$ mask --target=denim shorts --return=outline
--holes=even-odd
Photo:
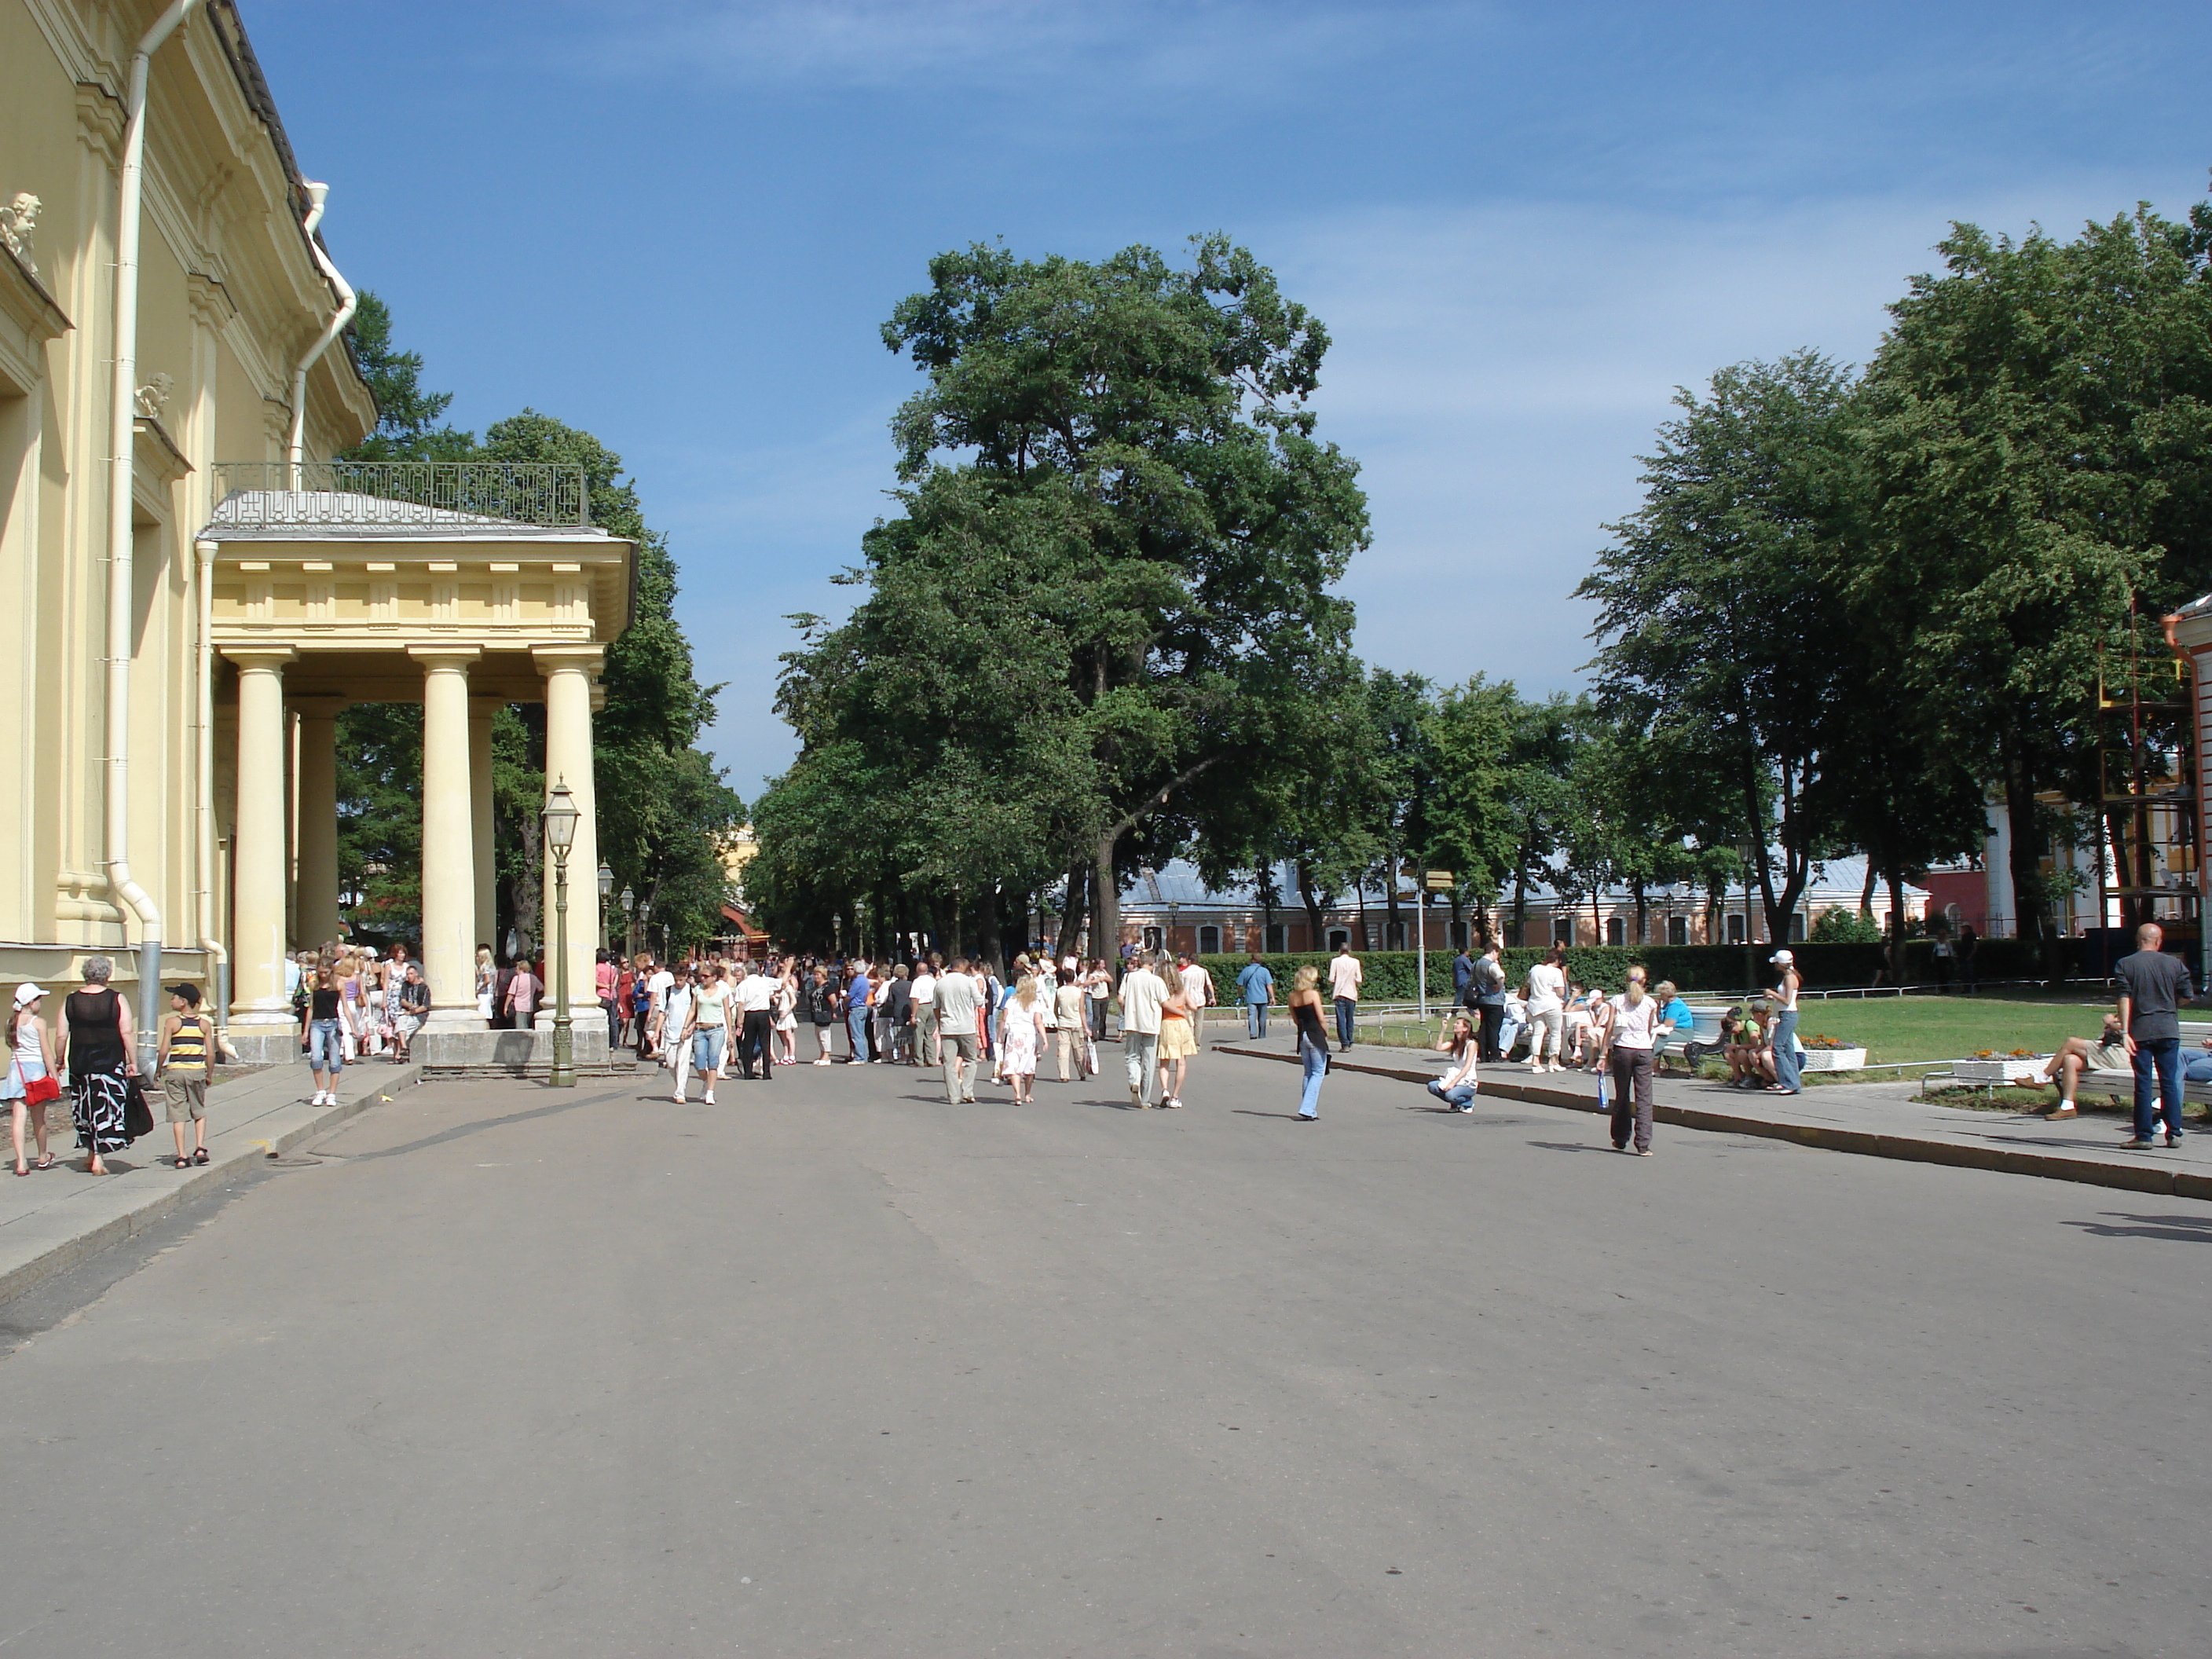
[[[701,1072],[713,1071],[718,1073],[721,1070],[726,1036],[726,1028],[717,1027],[701,1027],[694,1031],[692,1041],[692,1066],[694,1070]]]

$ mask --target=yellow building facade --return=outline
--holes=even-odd
[[[591,527],[582,481],[551,469],[337,467],[319,463],[374,429],[374,404],[337,332],[352,295],[313,234],[325,191],[302,175],[234,7],[226,0],[0,0],[0,579],[10,714],[0,774],[15,786],[0,809],[0,979],[70,988],[87,956],[105,955],[143,1011],[146,972],[225,993],[234,1030],[278,1053],[290,1024],[283,952],[337,937],[334,718],[349,701],[418,701],[425,706],[424,946],[440,1025],[475,1028],[471,959],[490,931],[489,719],[502,702],[546,703],[549,759],[585,810],[570,861],[588,890],[597,858],[592,831],[591,715],[604,647],[629,621],[635,549]],[[592,927],[569,953],[575,1000],[589,1002]]]

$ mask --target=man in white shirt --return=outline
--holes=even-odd
[[[909,1063],[919,1066],[933,1066],[939,1063],[935,1037],[937,1021],[935,998],[938,978],[933,960],[925,957],[916,963],[917,970],[910,992],[914,1024],[914,1044]]]
[[[647,977],[647,987],[653,1011],[659,1012],[665,1009],[665,999],[675,981],[674,976],[665,963],[655,963],[653,972]],[[657,1023],[664,1048],[683,1030],[681,1023],[672,1025],[665,1017]]]
[[[751,1081],[755,1058],[758,1060],[761,1080],[773,1080],[772,1007],[777,981],[764,972],[758,962],[748,962],[744,975],[738,980],[732,992],[734,1001],[742,1016],[738,1044],[738,1057],[742,1077]]]
[[[663,1063],[670,1066],[674,1075],[673,1101],[684,1104],[688,1083],[691,1044],[678,1039],[690,1018],[692,994],[688,978],[668,975],[669,984],[661,993],[655,1005],[660,1011],[661,1046],[666,1056]]]
[[[1347,939],[1328,967],[1341,1051],[1348,1051],[1352,1045],[1355,1017],[1364,978],[1364,966],[1352,953]]]
[[[1527,981],[1527,1013],[1529,1032],[1528,1066],[1531,1072],[1564,1071],[1559,1059],[1564,1027],[1564,1003],[1568,987],[1564,968],[1565,951],[1556,945],[1547,958],[1531,968]]]
[[[1205,1027],[1203,1010],[1215,1000],[1215,988],[1210,975],[1187,951],[1177,954],[1178,975],[1186,1000],[1189,1006],[1194,1040],[1202,1050]]]
[[[977,1015],[981,1004],[981,988],[963,957],[955,958],[945,973],[937,977],[933,1000],[938,1018],[937,1038],[940,1052],[948,1103],[973,1103],[976,1098],[972,1090],[979,1048]]]
[[[1150,957],[1139,954],[1132,957],[1132,967],[1121,983],[1121,1031],[1132,1104],[1140,1109],[1154,1106],[1159,1085],[1158,1052],[1163,1006],[1168,994],[1166,984],[1152,967]],[[1163,952],[1159,959],[1165,965],[1168,957]]]

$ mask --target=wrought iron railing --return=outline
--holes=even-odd
[[[460,533],[490,532],[517,524],[548,528],[582,526],[590,523],[588,489],[583,468],[548,464],[492,462],[217,462],[213,470],[216,526],[232,529],[266,530],[317,527],[369,530],[389,527],[434,528]]]

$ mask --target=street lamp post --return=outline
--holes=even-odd
[[[551,850],[556,859],[556,891],[555,939],[555,989],[556,1008],[552,1068],[548,1080],[550,1087],[574,1087],[577,1081],[574,1060],[572,1021],[569,1003],[568,931],[568,863],[580,813],[564,780],[557,780],[542,812],[544,845]]]
[[[613,893],[616,877],[611,867],[602,864],[597,871],[598,889],[599,899],[597,938],[599,948],[607,948],[609,942],[609,925],[608,921],[609,902]]]
[[[624,955],[626,958],[635,957],[638,948],[635,930],[635,896],[633,888],[625,884],[619,896],[619,902],[625,917],[624,942]]]

